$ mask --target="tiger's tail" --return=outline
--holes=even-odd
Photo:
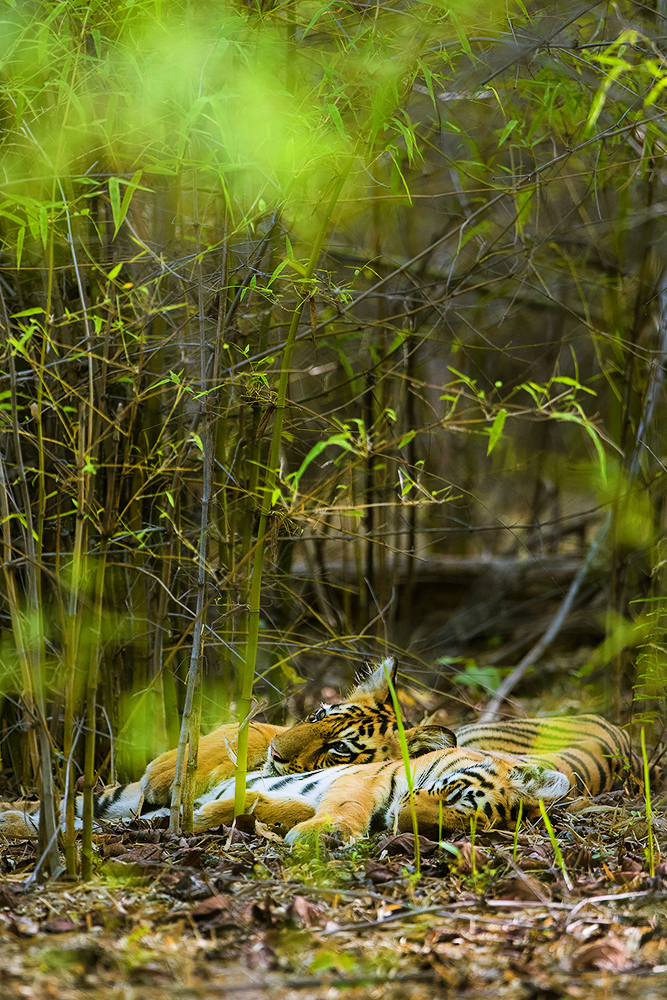
[[[115,822],[130,819],[140,814],[144,798],[143,781],[138,781],[130,784],[107,788],[93,794],[93,814],[95,822]],[[39,804],[15,802],[8,806],[0,805],[0,836],[16,838],[34,837],[38,835],[40,816]],[[75,829],[80,829],[83,824],[83,795],[77,795],[75,802]],[[60,826],[63,830],[65,826],[64,801],[61,808]]]

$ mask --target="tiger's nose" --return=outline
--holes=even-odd
[[[274,762],[279,763],[286,763],[287,759],[283,757],[276,751],[275,747],[271,741],[268,750],[268,755],[270,759]]]

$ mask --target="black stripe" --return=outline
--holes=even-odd
[[[472,724],[461,729],[458,735],[459,746],[491,745],[493,749],[502,749],[507,752],[520,752],[532,749],[536,752],[546,753],[561,749],[575,741],[599,744],[602,751],[612,755],[620,751],[627,756],[630,751],[629,739],[626,733],[600,717],[587,715],[538,720],[518,720],[497,724]]]
[[[397,772],[395,768],[391,775],[388,792],[386,796],[379,802],[373,811],[371,821],[381,812],[383,815],[385,828],[387,823],[389,811],[394,804],[397,780]]]
[[[271,791],[280,790],[287,786],[291,784],[293,779],[293,774],[286,775],[274,784],[273,781],[270,787]],[[253,784],[256,782],[253,780]]]
[[[606,790],[610,783],[610,773],[605,771],[603,763],[598,756],[592,753],[582,746],[572,751],[564,751],[561,756],[571,764],[574,762],[573,770],[579,769],[585,771],[587,776],[586,780],[591,791],[595,793]],[[582,754],[587,754],[591,759],[598,776],[599,784],[596,786],[594,781],[593,768],[586,764]]]
[[[436,757],[429,765],[426,771],[417,777],[416,785],[420,788],[426,788],[427,784],[433,773],[439,769],[441,765],[441,761]]]
[[[316,779],[307,783],[307,784],[301,788],[299,794],[306,795],[318,787],[319,781]]]
[[[488,780],[480,771],[476,770],[474,766],[468,769],[464,769],[463,773],[472,776],[479,784],[479,785],[488,790],[493,790],[496,786],[496,782],[493,780]]]
[[[118,800],[124,792],[127,786],[119,786],[111,792],[106,792],[93,796],[93,814],[95,818],[101,818]]]
[[[615,771],[615,764],[613,760],[606,756],[594,752],[584,745],[582,745],[571,751],[575,754],[586,754],[593,760],[599,776],[600,782],[600,791],[606,790],[611,785]]]

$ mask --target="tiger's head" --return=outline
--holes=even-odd
[[[265,773],[272,776],[317,770],[343,764],[362,764],[402,758],[398,722],[387,677],[389,671],[394,686],[397,666],[393,658],[387,658],[350,692],[346,701],[336,705],[322,705],[305,720],[273,738],[268,749]],[[456,738],[451,731],[439,726],[424,726],[404,731],[410,757],[415,757],[439,749],[456,746]]]

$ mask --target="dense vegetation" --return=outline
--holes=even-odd
[[[195,747],[199,725],[249,716],[255,684],[280,715],[285,687],[336,655],[353,662],[390,648],[428,682],[495,690],[527,653],[524,669],[544,650],[544,599],[587,609],[582,677],[608,680],[602,705],[618,717],[634,696],[639,711],[656,711],[664,690],[664,427],[658,419],[667,353],[665,56],[665,2],[528,5],[420,2],[253,4],[64,2],[5,4],[0,33],[0,332],[0,490],[3,566],[0,588],[2,755],[23,788],[39,783],[47,806],[84,771],[88,802],[97,770],[105,780],[136,773],[167,744]],[[425,563],[457,591],[450,567],[477,583],[456,629],[419,575]],[[518,607],[524,631],[505,631],[504,593],[523,588],[522,572],[536,564],[551,584],[533,618],[529,599]],[[47,808],[44,842],[56,867],[53,812]],[[84,837],[84,872],[91,872],[91,842]],[[77,865],[71,828],[67,865]]]

